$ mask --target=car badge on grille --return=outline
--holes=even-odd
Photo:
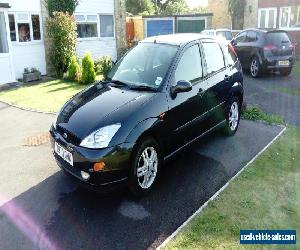
[[[64,133],[63,136],[66,140],[68,136],[67,133]]]
[[[283,49],[287,48],[285,47],[287,46],[282,46]]]

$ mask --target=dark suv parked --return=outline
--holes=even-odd
[[[255,29],[251,29],[240,32],[233,40],[232,43],[241,62],[243,68],[250,71],[252,77],[259,77],[262,73],[272,71],[279,70],[280,74],[285,75],[285,76],[290,74],[294,63],[295,57],[295,50],[294,46],[291,42],[289,37],[286,31],[279,30],[269,31],[259,30]]]
[[[239,61],[230,44],[221,44],[214,39],[195,34],[182,34],[149,38],[141,42],[116,63],[105,81],[99,82],[78,94],[65,104],[50,130],[53,152],[59,166],[78,180],[86,187],[98,190],[124,181],[136,195],[142,195],[148,193],[152,188],[156,180],[163,162],[194,141],[220,126],[225,126],[225,130],[228,135],[232,135],[237,131],[240,117],[240,111],[243,100],[243,78]],[[188,170],[188,166],[184,166]]]

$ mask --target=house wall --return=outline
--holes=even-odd
[[[12,42],[12,61],[13,61],[15,77],[17,78],[21,78],[25,68],[29,68],[34,67],[41,71],[44,76],[46,72],[45,49],[43,39],[40,41],[36,41],[28,42],[24,43]],[[9,3],[11,7],[8,11],[8,13],[24,12],[35,13],[39,14],[41,18],[41,7],[40,0],[31,0],[29,5],[27,1],[13,0],[9,0],[5,2]],[[41,26],[41,31],[43,35],[43,30]]]
[[[244,29],[249,28],[256,28],[258,23],[258,0],[246,0],[246,5],[244,11]]]
[[[287,6],[300,5],[300,0],[259,0],[258,7],[261,8],[278,7]]]
[[[91,52],[94,59],[96,59],[102,56],[106,55],[111,56],[115,61],[117,58],[117,51],[116,38],[91,38],[87,39],[78,39],[77,46],[77,54],[81,59],[87,51]],[[78,13],[98,14],[96,15],[103,14],[110,14],[114,15],[114,8],[115,8],[113,0],[81,0],[78,5],[74,14]],[[125,21],[124,24],[125,26]],[[116,22],[115,25],[116,27]]]
[[[231,20],[231,18],[228,12],[228,0],[208,0],[208,11],[213,13],[211,28],[215,29],[220,28],[228,28],[230,29],[232,25]]]

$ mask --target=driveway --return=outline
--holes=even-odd
[[[137,201],[131,197],[127,190],[118,190],[106,195],[95,194],[81,189],[59,170],[52,157],[49,142],[39,146],[24,146],[24,142],[28,137],[42,134],[48,131],[54,116],[27,112],[0,104],[0,115],[1,119],[0,134],[0,155],[1,159],[0,192],[0,249],[32,249],[36,248],[89,249],[143,249],[156,247],[166,238],[260,151],[280,132],[282,128],[248,121],[242,121],[239,132],[233,137],[225,137],[220,133],[210,135],[169,162],[164,168],[159,182],[155,190],[146,198]]]
[[[251,78],[249,75],[245,74],[244,80],[245,82],[245,99],[248,105],[250,104],[259,105],[265,113],[270,113],[278,115],[283,117],[286,123],[294,125],[300,126],[300,77],[293,76],[283,77],[275,74],[263,76],[263,77],[256,79]]]

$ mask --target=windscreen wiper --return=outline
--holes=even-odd
[[[137,90],[146,90],[153,91],[157,91],[157,89],[147,85],[133,85],[135,86],[130,86],[130,89]]]
[[[112,83],[119,86],[128,86],[128,84],[119,80],[107,80],[107,83]]]

